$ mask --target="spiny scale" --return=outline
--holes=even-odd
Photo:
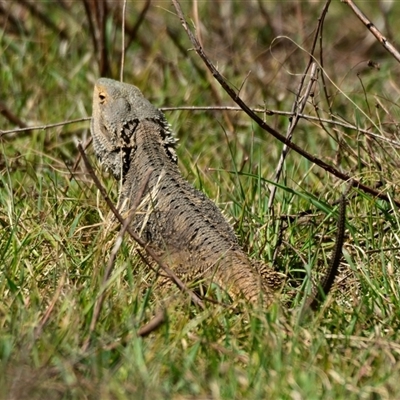
[[[152,105],[135,86],[108,79],[102,78],[96,82],[93,98],[93,115],[91,127],[95,151],[102,164],[109,168],[118,180],[122,177],[123,185],[121,195],[127,202],[135,200],[150,169],[151,174],[147,184],[147,191],[142,194],[142,207],[136,214],[131,226],[165,262],[184,280],[200,280],[208,283],[215,282],[224,289],[234,298],[242,296],[254,303],[261,300],[266,307],[274,300],[274,292],[282,283],[281,275],[266,265],[251,262],[239,245],[235,233],[216,205],[201,192],[184,180],[178,168],[175,150],[176,141],[163,113]],[[330,272],[335,274],[339,261]]]

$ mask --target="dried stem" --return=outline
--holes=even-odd
[[[162,308],[162,309],[158,311],[154,317],[146,324],[139,329],[137,333],[138,336],[144,337],[148,335],[155,330],[165,322],[166,318],[166,313],[164,308]]]
[[[292,140],[293,133],[300,119],[299,115],[303,113],[306,104],[312,88],[317,80],[318,70],[316,62],[312,62],[310,75],[309,82],[306,88],[305,94],[301,97],[300,95],[304,80],[303,78],[297,93],[296,98],[292,106],[290,121],[287,131],[286,137],[288,140]],[[279,161],[275,173],[274,179],[276,183],[279,181],[285,159],[290,149],[286,143],[283,147]],[[272,184],[270,196],[268,204],[268,208],[271,209],[273,205],[274,200],[277,186]],[[304,74],[305,77],[308,71],[307,70]]]
[[[309,61],[304,71],[297,91],[295,100],[292,105],[290,121],[286,135],[287,140],[292,140],[293,133],[297,125],[300,118],[299,115],[303,113],[306,104],[312,88],[317,79],[318,71],[317,66],[314,60],[314,54],[318,39],[319,36],[322,29],[322,22],[329,6],[330,0],[328,0],[323,9],[320,17],[318,20],[317,28],[313,38],[313,42],[311,47]],[[285,159],[289,151],[289,147],[285,144],[283,147],[279,162],[275,172],[275,182],[279,181]],[[268,207],[271,211],[272,208],[277,188],[274,184],[271,188],[270,199],[269,197]],[[302,91],[307,75],[311,69],[309,83],[303,96],[302,95]]]
[[[377,39],[388,52],[400,63],[400,54],[397,50],[386,38],[377,28],[367,17],[355,4],[352,0],[340,0],[349,6],[361,21]]]
[[[323,49],[324,51],[323,44],[323,26],[325,19],[331,0],[327,0],[324,6],[320,17],[318,20],[318,29],[320,33],[319,38],[319,46],[320,50],[319,61],[321,69],[324,70]],[[328,104],[329,112],[332,116],[331,102],[329,101],[330,97],[329,95],[325,77],[325,74],[321,74],[321,78],[323,90],[327,104]]]
[[[290,121],[287,131],[286,137],[288,140],[292,140],[293,133],[300,119],[300,115],[303,112],[312,88],[317,79],[318,69],[316,63],[312,61],[312,57],[310,57],[310,61],[304,73],[297,92],[296,98],[292,106]],[[282,170],[285,160],[290,148],[285,144],[283,147],[281,155],[275,173],[275,183],[279,181]],[[273,211],[273,204],[277,188],[277,185],[270,185],[271,190],[268,205],[268,210]],[[311,67],[310,78],[303,97],[300,96],[305,79],[306,76],[310,67]],[[272,260],[272,264],[275,263],[279,253],[279,246],[277,245],[274,252]],[[313,50],[314,51],[316,41],[314,41]]]
[[[123,75],[125,60],[125,29],[126,9],[126,0],[123,1],[122,16],[122,28],[121,26],[122,34],[121,54],[121,62],[120,77],[120,81],[123,82]]]
[[[298,114],[298,117],[301,119],[334,125],[359,132],[390,144],[397,147],[400,147],[400,142],[371,132],[367,129],[363,129],[347,122],[337,121],[331,119],[327,119],[306,114]],[[193,111],[214,111],[223,110],[235,112],[241,112],[245,111],[241,107],[233,106],[178,106],[176,107],[160,107],[159,109],[164,112],[184,110]],[[34,126],[23,128],[18,128],[4,131],[0,130],[0,137],[10,134],[23,132],[27,132],[35,130],[45,130],[61,126],[82,122],[89,121],[92,117],[85,117],[83,118],[51,124],[39,126]],[[251,110],[255,113],[261,113],[269,116],[276,115],[287,116],[289,117],[293,114],[289,111],[274,110],[261,108],[255,108]],[[84,150],[91,143],[92,139],[88,139],[84,146]]]
[[[100,294],[95,303],[92,318],[87,336],[81,350],[86,351],[90,344],[91,336],[94,331],[104,302],[107,285],[114,267],[116,258],[119,250],[122,243],[124,234],[131,223],[143,194],[146,189],[152,170],[151,170],[146,174],[143,185],[139,189],[138,194],[134,200],[129,216],[125,219],[121,229],[117,237],[108,262],[103,278],[100,291]]]
[[[55,293],[51,302],[47,308],[45,313],[41,319],[37,327],[35,328],[34,333],[34,337],[36,341],[40,336],[42,332],[45,325],[50,317],[51,314],[59,298],[64,285],[66,274],[65,272],[61,277],[59,282]]]
[[[21,128],[26,128],[27,125],[16,115],[6,106],[6,104],[0,101],[0,114],[4,116],[7,120]]]
[[[50,29],[58,35],[59,35],[62,40],[68,39],[68,36],[65,30],[56,25],[44,12],[39,9],[38,5],[40,2],[24,0],[20,0],[20,3],[30,11],[32,15],[40,20],[46,27]]]
[[[108,76],[111,71],[108,52],[107,53],[106,32],[106,22],[108,9],[106,0],[82,0],[89,24],[90,31],[96,55],[99,68],[99,72],[101,76]]]
[[[83,117],[85,118],[81,118],[73,120],[65,121],[57,123],[38,126],[27,127],[15,129],[7,130],[0,130],[0,138],[5,135],[9,134],[14,133],[26,132],[36,130],[44,130],[56,127],[72,124],[80,122],[87,121],[91,119],[91,117]]]
[[[103,349],[109,351],[124,345],[133,339],[136,335],[141,337],[145,337],[160,327],[166,320],[166,312],[164,307],[162,307],[151,320],[140,328],[136,333],[129,333],[124,336],[118,341],[103,347]]]
[[[363,191],[386,201],[393,202],[400,207],[400,201],[391,199],[388,195],[363,184],[358,180],[352,178],[349,174],[343,173],[336,168],[328,164],[307,152],[302,148],[289,140],[262,120],[259,116],[254,113],[222,76],[211,62],[189,28],[179,3],[177,0],[172,0],[174,6],[181,21],[182,25],[188,36],[195,50],[215,78],[220,84],[226,92],[243,110],[245,112],[264,130],[283,143],[310,161],[328,172],[345,181],[349,181],[352,179],[353,187],[363,190]]]

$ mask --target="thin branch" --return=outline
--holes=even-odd
[[[111,70],[109,60],[109,55],[107,51],[106,36],[106,22],[108,10],[106,0],[82,0],[89,24],[89,30],[91,34],[96,57],[99,68],[99,72],[101,76],[108,76]]]
[[[291,111],[290,123],[287,130],[286,137],[288,140],[292,140],[293,133],[300,119],[299,114],[303,113],[306,104],[311,92],[311,89],[317,79],[318,71],[316,62],[314,60],[314,54],[318,39],[322,26],[321,22],[329,7],[330,0],[328,0],[323,9],[320,18],[318,18],[318,22],[310,52],[309,60],[301,78],[297,91],[295,100],[293,103]],[[286,157],[289,152],[289,147],[285,144],[282,150],[278,165],[275,171],[275,177],[274,179],[276,183],[279,181],[280,177]],[[273,185],[270,190],[271,191],[268,203],[268,209],[272,209],[273,204],[275,197],[277,186]],[[302,90],[307,76],[311,69],[309,83],[303,96],[301,97]]]
[[[120,77],[120,81],[123,82],[123,75],[125,60],[125,28],[126,8],[126,0],[123,1],[122,16],[122,26],[121,28],[122,32],[121,59],[121,64]]]
[[[292,106],[290,121],[287,131],[286,137],[288,140],[292,140],[293,133],[300,119],[299,115],[303,112],[312,88],[317,80],[318,69],[316,63],[312,61],[309,82],[306,88],[306,90],[302,98],[300,96],[301,90],[304,82],[303,78],[297,93],[296,98]],[[278,183],[283,167],[285,160],[290,148],[285,144],[282,149],[281,155],[279,160],[278,165],[275,171],[275,182]],[[273,185],[271,189],[270,197],[268,203],[268,208],[271,209],[272,208],[276,192],[277,186]],[[308,66],[303,75],[305,77],[308,71]]]
[[[114,342],[102,348],[107,351],[113,350],[121,346],[126,345],[130,341],[136,336],[145,337],[160,327],[166,320],[166,312],[165,307],[162,307],[151,320],[140,328],[137,330],[136,334],[132,333],[128,333],[119,340],[120,341]]]
[[[155,330],[165,322],[166,318],[166,313],[164,308],[162,308],[162,309],[158,311],[156,315],[146,324],[140,328],[137,332],[137,335],[143,337],[147,336],[152,332]]]
[[[324,70],[324,66],[323,53],[324,50],[323,45],[323,27],[325,19],[331,0],[327,0],[325,5],[322,11],[320,18],[318,19],[319,23],[319,28],[318,28],[320,32],[319,43],[320,52],[319,61],[321,69]],[[332,115],[331,102],[330,104],[329,98],[330,98],[325,77],[325,74],[321,74],[321,78],[323,90],[330,114]]]
[[[37,18],[46,26],[51,30],[57,34],[59,35],[62,40],[66,40],[68,39],[68,35],[65,29],[63,29],[56,25],[48,16],[48,15],[41,11],[37,5],[41,3],[34,1],[20,0],[20,1],[23,5],[25,7],[30,11],[33,16]]]
[[[26,128],[27,126],[25,122],[24,122],[7,107],[6,104],[0,101],[0,114],[2,114],[7,120],[21,128]]]
[[[76,170],[77,169],[81,159],[81,153],[78,153],[78,154],[73,165],[71,170],[70,171],[70,175],[69,179],[70,181],[74,178],[74,174]],[[86,151],[86,150],[92,142],[93,140],[92,136],[89,136],[91,137],[87,139],[83,145],[83,150]]]
[[[400,63],[400,54],[397,50],[386,38],[378,29],[367,17],[354,3],[352,0],[340,0],[349,6],[361,21],[377,39],[388,52]]]
[[[42,332],[44,327],[49,319],[50,316],[60,296],[61,291],[63,288],[65,280],[66,274],[65,272],[61,277],[58,286],[51,302],[47,308],[45,313],[41,319],[38,325],[35,329],[34,332],[34,337],[36,341],[40,336]]]
[[[317,78],[318,71],[317,64],[313,61],[313,57],[311,56],[308,64],[303,74],[297,93],[296,98],[292,106],[291,115],[289,119],[290,122],[287,131],[286,137],[288,140],[292,140],[293,133],[300,119],[300,114],[303,112],[312,88]],[[275,182],[278,183],[284,164],[285,160],[290,148],[285,144],[282,150],[278,165],[275,171]],[[277,185],[270,185],[270,196],[268,202],[268,209],[273,213],[273,205],[277,189]],[[311,69],[309,81],[303,98],[300,98],[301,92],[308,72],[311,67]],[[279,246],[276,246],[273,255],[272,263],[275,263],[279,253]],[[314,43],[312,47],[311,55],[315,48],[317,34],[314,39]]]
[[[349,123],[316,117],[306,114],[299,114],[298,117],[303,119],[331,124],[362,133],[393,145],[393,146],[400,147],[400,142],[379,135],[371,132],[369,130],[358,127]],[[231,106],[180,106],[178,107],[163,107],[159,108],[162,112],[177,111],[214,111],[223,110],[237,112],[245,112],[241,107]],[[81,122],[90,121],[92,117],[85,117],[83,118],[51,124],[38,126],[34,126],[23,128],[18,128],[4,131],[0,130],[0,137],[8,134],[33,131],[34,130],[45,130],[57,127]],[[288,111],[255,108],[251,110],[256,113],[261,113],[269,116],[278,115],[291,117],[292,113]],[[91,138],[87,144],[88,146],[91,142]]]
[[[388,143],[394,145],[392,146],[400,147],[400,142],[395,140],[390,139],[380,135],[373,133],[366,129],[363,129],[355,125],[345,122],[313,116],[306,114],[298,114],[299,118],[311,121],[315,121],[334,125],[359,132]],[[234,106],[183,106],[179,107],[163,107],[159,109],[164,112],[169,111],[181,110],[196,111],[210,111],[221,110],[221,109],[229,111],[244,111],[242,108]],[[251,110],[256,113],[261,113],[270,116],[275,115],[288,116],[289,118],[293,115],[291,111],[285,111],[266,109],[255,108]]]
[[[91,117],[83,117],[85,118],[81,118],[57,123],[38,126],[35,126],[22,128],[7,130],[0,130],[0,137],[1,137],[8,134],[15,133],[26,132],[36,130],[44,130],[56,127],[82,122],[91,120]]]
[[[307,152],[302,148],[289,140],[262,120],[259,116],[254,113],[222,76],[211,62],[200,45],[188,26],[179,3],[177,0],[172,0],[174,6],[181,21],[182,25],[197,53],[201,58],[214,77],[220,84],[229,96],[264,130],[283,143],[313,163],[337,177],[345,181],[349,181],[353,178],[349,174],[343,173],[336,168],[328,164]],[[389,196],[363,184],[358,180],[353,179],[353,186],[381,199],[390,202],[391,200]],[[396,205],[400,207],[400,201],[396,200],[392,200]]]
[[[138,193],[131,207],[130,215],[125,219],[121,229],[115,241],[103,278],[100,291],[100,294],[95,303],[88,334],[82,347],[82,351],[86,351],[90,344],[91,336],[94,331],[104,302],[107,285],[114,267],[116,258],[123,240],[123,237],[127,229],[130,225],[135,214],[143,194],[145,192],[152,170],[149,170],[144,178],[144,182],[139,189]]]
[[[136,38],[140,27],[144,21],[150,6],[151,0],[146,0],[146,1],[138,17],[134,26],[132,27],[126,24],[125,25],[125,29],[129,36],[129,40],[125,46],[124,51],[126,52],[132,43]],[[118,21],[120,18],[120,13],[116,14],[115,15]]]

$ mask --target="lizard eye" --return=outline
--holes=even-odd
[[[99,99],[101,104],[103,104],[105,102],[106,98],[106,96],[104,92],[100,92],[99,95]]]

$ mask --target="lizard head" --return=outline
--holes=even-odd
[[[96,81],[93,96],[93,115],[91,123],[91,129],[95,152],[100,161],[109,169],[117,179],[123,177],[129,166],[129,158],[135,149],[135,129],[141,121],[148,120],[155,121],[161,128],[160,132],[165,150],[173,161],[177,162],[175,150],[176,142],[169,125],[163,113],[155,107],[146,99],[138,88],[132,85],[105,78],[101,78]]]

